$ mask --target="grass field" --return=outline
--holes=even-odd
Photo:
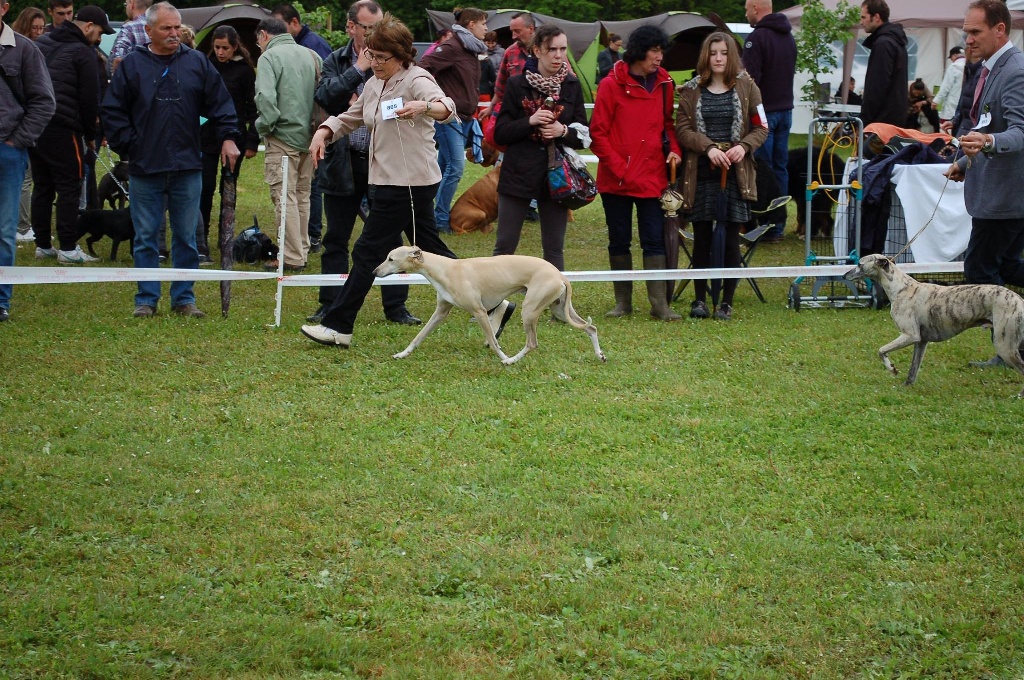
[[[297,328],[316,306],[316,290],[285,288],[283,328],[273,330],[274,283],[235,283],[231,316],[188,321],[167,314],[166,294],[155,320],[131,319],[133,285],[84,284],[16,287],[11,319],[0,330],[0,656],[0,677],[769,678],[895,677],[1012,678],[1024,677],[1024,434],[1019,375],[967,368],[992,352],[986,331],[976,330],[931,348],[916,386],[907,388],[883,370],[875,350],[897,334],[886,311],[785,309],[788,280],[761,280],[770,304],[760,304],[743,281],[731,323],[650,320],[642,284],[636,288],[632,318],[605,319],[613,302],[610,284],[576,284],[575,307],[596,322],[609,362],[598,363],[584,334],[542,320],[539,350],[512,367],[501,366],[465,313],[456,312],[412,357],[391,360],[416,331],[384,322],[377,291],[367,299],[349,352],[314,345]],[[606,237],[600,205],[578,211],[565,252],[568,269],[606,269]],[[274,222],[258,162],[247,164],[239,194],[239,229],[255,211],[265,227]],[[758,250],[755,264],[800,264],[804,247],[791,233],[783,244]],[[489,255],[494,234],[449,238],[459,255]],[[424,319],[434,306],[432,289],[414,285],[408,307]],[[199,283],[199,305],[210,313],[219,307],[216,283]],[[519,252],[540,254],[536,225],[531,225]],[[502,339],[507,350],[522,346],[523,329],[511,326]],[[23,246],[17,264],[36,263]],[[905,370],[907,349],[893,358]]]

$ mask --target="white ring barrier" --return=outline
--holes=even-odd
[[[305,287],[327,285],[344,285],[348,275],[278,275],[272,272],[231,271],[208,269],[64,267],[35,267],[15,266],[0,268],[0,284],[39,284],[168,281],[238,281],[276,279],[284,287]],[[842,276],[851,269],[851,264],[839,265],[657,270],[575,271],[564,272],[565,277],[572,282],[604,282],[649,280],[783,278]],[[963,273],[963,262],[945,262],[941,263],[909,263],[900,265],[901,270],[910,274],[941,273]],[[429,283],[419,274],[398,274],[374,280],[375,285],[418,285]]]

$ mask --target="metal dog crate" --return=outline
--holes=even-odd
[[[855,265],[859,262],[861,247],[861,211],[863,170],[859,155],[864,143],[863,122],[852,114],[818,116],[810,122],[808,138],[807,181],[805,188],[806,209],[804,222],[805,266],[846,264]],[[788,306],[797,311],[803,308],[878,307],[881,303],[878,288],[869,281],[864,283],[849,282],[838,276],[800,276],[791,284],[788,299]],[[839,139],[855,140],[856,145],[840,181],[835,183],[834,172],[828,173],[828,178],[818,171],[814,150],[820,140],[823,151],[840,145]],[[815,233],[814,224],[822,222],[822,216],[815,213],[814,200],[822,191],[830,197],[828,218],[832,217],[832,206],[837,205],[832,233]],[[809,295],[802,295],[801,287],[806,284],[810,285]],[[830,178],[831,182],[821,181]]]

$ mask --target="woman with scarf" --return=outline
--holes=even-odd
[[[442,174],[442,180],[436,197],[434,210],[438,231],[451,234],[450,219],[450,208],[465,166],[466,133],[477,110],[479,99],[479,86],[481,74],[480,57],[488,52],[483,39],[487,32],[486,13],[476,8],[456,9],[454,13],[456,20],[451,37],[420,60],[419,65],[433,75],[444,93],[454,101],[459,118],[449,124],[435,126],[435,138],[438,148],[438,161]]]
[[[567,58],[567,36],[558,26],[546,24],[536,30],[532,44],[532,56],[527,60],[524,72],[508,80],[495,128],[495,142],[507,146],[498,183],[499,200],[497,233],[494,255],[514,254],[519,242],[523,224],[532,198],[538,202],[543,257],[560,270],[564,269],[564,247],[568,210],[551,200],[547,181],[548,147],[553,143],[579,150],[590,143],[582,89],[578,79],[570,73]]]
[[[756,163],[753,154],[767,139],[767,124],[758,87],[741,66],[735,39],[723,32],[714,32],[705,39],[700,52],[695,77],[680,87],[676,131],[680,147],[691,152],[685,155],[682,195],[694,233],[693,266],[698,269],[711,267],[712,238],[714,223],[725,230],[725,268],[739,268],[741,261],[739,241],[740,227],[751,220],[751,204],[756,198]],[[722,320],[731,320],[733,298],[739,279],[724,279],[722,300],[713,317]],[[706,318],[710,315],[706,302],[707,280],[694,280],[695,298],[690,311],[691,318]],[[726,189],[719,188],[723,170],[726,174]]]

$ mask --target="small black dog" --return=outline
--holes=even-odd
[[[110,257],[110,261],[116,261],[118,248],[121,242],[127,240],[130,245],[130,252],[133,252],[135,231],[129,208],[112,210],[87,210],[80,213],[77,225],[78,239],[88,234],[86,242],[89,253],[93,256],[97,257],[92,245],[105,236],[109,236],[113,243]]]
[[[128,161],[118,161],[112,171],[105,172],[99,182],[97,189],[97,198],[101,209],[107,202],[112,209],[123,209],[128,200],[127,193],[120,188],[128,189]]]

